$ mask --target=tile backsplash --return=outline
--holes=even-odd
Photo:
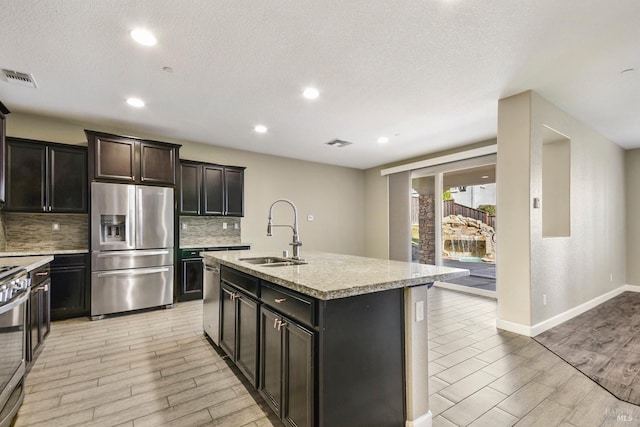
[[[79,250],[88,248],[88,214],[46,214],[3,212],[0,216],[0,249],[7,251]],[[53,223],[60,225],[58,231],[53,230]]]
[[[241,239],[240,218],[233,217],[180,216],[180,247],[195,246],[237,245],[241,244]],[[227,223],[227,229],[223,228],[223,223]]]

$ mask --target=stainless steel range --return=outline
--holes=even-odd
[[[23,379],[25,371],[26,317],[26,304],[29,298],[29,283],[26,270],[21,267],[9,266],[0,267],[0,427],[9,426],[16,414],[24,398]]]

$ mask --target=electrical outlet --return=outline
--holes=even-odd
[[[543,294],[543,305],[547,305],[547,295],[545,294]]]
[[[420,322],[424,320],[424,301],[417,301],[416,304],[416,322]]]
[[[225,230],[229,227],[227,227],[227,223],[225,222],[223,222],[222,226],[223,230]]]
[[[182,223],[181,226],[182,230],[187,230],[188,227],[186,223]]]
[[[239,225],[238,223],[234,223],[234,229],[238,230],[239,229]]]
[[[52,231],[59,231],[60,229],[60,224],[55,222],[53,223],[52,224]]]

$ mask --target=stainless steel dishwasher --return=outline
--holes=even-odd
[[[204,331],[216,345],[219,345],[220,305],[220,272],[219,268],[206,265],[203,260],[204,275],[203,294],[203,327]]]

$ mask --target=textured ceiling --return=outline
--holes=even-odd
[[[404,1],[382,0],[317,1],[111,0],[0,0],[0,67],[34,74],[39,85],[36,90],[0,82],[0,98],[10,110],[65,117],[94,124],[106,124],[158,135],[338,165],[365,168],[497,136],[497,100],[531,89],[625,148],[640,147],[640,0],[456,0]],[[159,45],[149,48],[135,44],[127,33],[137,25],[155,31]],[[140,111],[128,107],[123,99],[134,95],[143,98],[148,105]],[[322,93],[314,103],[302,98],[301,90],[312,84]],[[323,143],[338,137],[354,143],[346,148],[330,148]],[[252,132],[258,122],[270,128],[266,135]],[[379,135],[391,138],[387,144],[377,144]],[[162,70],[166,65],[175,68],[172,74]],[[639,70],[621,74],[627,67]]]

